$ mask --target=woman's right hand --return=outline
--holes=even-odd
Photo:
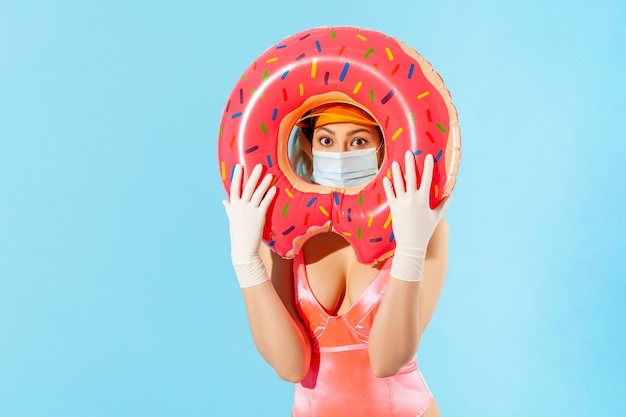
[[[262,172],[262,164],[256,165],[252,171],[241,192],[243,172],[243,165],[236,164],[230,189],[230,201],[223,201],[229,221],[229,227],[231,243],[231,257],[234,264],[247,264],[257,257],[261,242],[263,229],[268,208],[276,193],[276,187],[270,187],[272,180],[272,175],[268,173],[258,185]]]

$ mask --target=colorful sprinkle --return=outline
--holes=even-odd
[[[316,77],[317,67],[317,58],[313,58],[312,62],[311,71],[311,78],[315,78]]]
[[[351,222],[352,220],[352,208],[348,208],[347,213],[347,218],[348,222]]]
[[[247,154],[251,153],[259,149],[259,146],[257,145],[254,146],[245,150],[244,153]]]
[[[231,117],[233,119],[234,119],[241,116],[242,114],[242,112],[236,112],[238,113],[234,113]]]
[[[374,102],[374,90],[372,89],[370,89],[370,101],[373,102]]]
[[[358,81],[358,83],[357,84],[353,90],[353,94],[357,94],[362,85],[362,81]]]
[[[409,79],[411,79],[413,74],[414,69],[414,65],[413,62],[410,66],[407,77]]]
[[[268,133],[265,123],[262,121],[261,120],[260,125],[261,129],[264,134],[267,134]]]
[[[370,213],[368,220],[367,226],[370,227],[372,226],[374,216],[373,213]]]
[[[413,152],[413,155],[416,156],[420,155],[422,152],[421,150],[417,150]]]
[[[277,117],[278,112],[278,108],[274,108],[272,115],[272,121],[275,121]]]
[[[439,189],[438,184],[434,184],[434,194],[435,198],[438,198],[439,194]]]
[[[244,98],[243,93],[243,89],[240,88],[239,91],[240,104],[243,104]]]
[[[317,40],[315,41],[316,47],[318,52],[321,52],[322,51],[321,46],[319,40]]]
[[[350,65],[349,62],[346,62],[343,69],[341,74],[339,80],[343,82],[344,80]]]
[[[303,83],[299,83],[299,95],[302,96],[304,95],[304,87]]]
[[[400,66],[400,64],[397,64],[394,68],[391,73],[391,75],[395,75],[395,74],[398,70]]]
[[[343,235],[347,237],[351,237],[352,235],[352,233],[350,232],[345,231],[341,233],[343,234]]]
[[[389,61],[393,61],[394,59],[394,57],[391,51],[387,46],[385,49],[387,56],[389,60]]]
[[[281,80],[284,80],[288,74],[289,72],[289,70],[286,70],[281,76]]]
[[[284,208],[283,206],[282,216],[285,217],[286,217],[288,212],[289,206],[289,204],[285,204]]]
[[[438,161],[441,157],[443,152],[441,151],[443,150],[439,150],[438,154],[435,156],[434,161],[434,162],[438,162]]]
[[[364,36],[360,34],[358,34],[355,36],[359,39],[363,41],[367,41],[367,38]]]
[[[236,135],[233,135],[230,142],[229,146],[231,147],[233,146],[236,139]]]
[[[365,53],[364,58],[366,59],[374,52],[374,48],[371,48]]]
[[[324,78],[324,84],[327,85],[328,85],[329,76],[329,72],[326,72]]]
[[[383,105],[387,103],[395,93],[395,89],[393,88],[386,94],[381,101],[381,105],[382,103]]]
[[[225,162],[223,161],[222,160],[220,164],[221,170],[221,177],[224,182],[226,178],[225,166]]]
[[[433,137],[429,131],[426,131],[425,133],[427,137],[428,137],[431,142],[431,143],[435,143],[435,141]]]
[[[393,242],[394,238],[394,235],[393,230],[389,238],[388,242],[391,242],[389,243]]]
[[[429,95],[431,93],[428,91],[426,91],[422,93],[417,96],[418,101],[419,100]]]
[[[381,241],[382,241],[382,237],[378,237],[376,238],[372,238],[368,241],[371,243],[377,243]]]
[[[276,243],[276,241],[272,240],[268,245],[269,247],[273,247]]]
[[[278,57],[274,57],[269,59],[265,62],[269,64],[270,63],[272,63],[278,61]]]
[[[332,30],[331,33],[331,39],[333,39],[333,41],[336,37],[336,30]]]
[[[401,127],[397,129],[392,136],[392,141],[395,141],[400,135],[403,131],[403,128]]]
[[[285,187],[285,191],[287,195],[291,198],[294,198],[294,196],[290,189],[286,188]]]
[[[286,235],[290,233],[294,230],[295,230],[295,226],[293,225],[291,226],[287,229],[282,232],[282,235]]]
[[[296,62],[304,58],[305,56],[305,54],[303,53],[301,54],[297,57],[295,59]]]
[[[360,225],[357,229],[357,239],[360,240],[361,238],[361,233],[362,231]]]
[[[269,72],[266,68],[266,71],[265,69],[262,77],[261,82],[264,82],[266,79],[268,75]]]
[[[340,204],[339,193],[335,192],[333,192],[333,194],[334,200],[336,205],[339,205]]]
[[[430,109],[429,109],[426,111],[427,117],[428,122],[432,122],[432,118]]]
[[[364,194],[360,194],[359,197],[357,204],[359,206],[361,206],[363,202]]]
[[[309,212],[306,212],[303,223],[305,224],[303,225],[307,225],[308,223],[308,221],[310,214]]]
[[[345,46],[344,46],[342,47],[341,47],[338,53],[338,56],[341,56],[345,50]]]
[[[268,154],[266,158],[267,162],[269,168],[272,168],[273,167],[273,163],[272,160],[271,155]]]
[[[409,117],[411,125],[414,125],[415,124],[415,120],[414,116],[412,112],[409,112]]]
[[[446,133],[446,130],[440,123],[436,123],[437,128],[438,128],[441,132]]]
[[[301,41],[307,39],[310,35],[310,33],[309,33],[305,35],[298,39]]]
[[[392,219],[391,217],[391,213],[389,213],[383,225],[383,228],[386,229],[388,228],[390,224]]]
[[[316,201],[317,197],[313,197],[312,199],[307,202],[306,206],[309,207]]]
[[[288,99],[287,92],[285,88],[283,88],[283,97],[284,101],[287,101]]]
[[[320,211],[326,216],[330,215],[329,214],[327,210],[322,206],[319,206]]]
[[[276,49],[282,49],[286,48],[286,45],[280,45],[276,46]]]

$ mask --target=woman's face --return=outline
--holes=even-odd
[[[343,152],[373,148],[379,148],[381,141],[378,130],[375,126],[371,126],[351,123],[331,123],[315,129],[313,134],[312,145],[313,150],[332,152]]]

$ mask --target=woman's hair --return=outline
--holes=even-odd
[[[299,177],[308,182],[313,183],[312,177],[313,171],[313,164],[312,145],[313,135],[318,117],[310,117],[313,110],[308,112],[298,121],[293,134],[290,155],[290,162],[295,172]],[[379,135],[381,145],[378,154],[378,166],[382,163],[385,154],[384,137],[380,126],[376,125],[376,129]]]
[[[312,142],[315,120],[311,119],[307,119],[312,123],[309,127],[303,126],[297,126],[293,134],[290,156],[290,162],[295,172],[299,177],[308,182],[313,182],[312,177],[313,169]]]

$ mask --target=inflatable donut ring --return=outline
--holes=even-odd
[[[399,161],[404,172],[404,153],[410,149],[416,157],[418,175],[422,172],[425,155],[433,154],[435,162],[430,197],[430,208],[434,208],[453,190],[459,165],[461,141],[457,113],[442,79],[422,56],[401,41],[376,31],[352,27],[326,27],[310,29],[288,37],[268,49],[247,68],[233,89],[223,112],[218,137],[218,157],[220,174],[225,190],[229,192],[233,169],[236,164],[244,165],[244,182],[255,165],[261,163],[266,171],[273,175],[277,194],[269,209],[262,240],[284,259],[292,258],[310,237],[322,232],[333,231],[345,237],[354,249],[357,258],[361,263],[372,264],[391,255],[395,247],[390,212],[382,184],[383,175],[390,176],[391,161]],[[365,186],[346,188],[325,187],[307,182],[297,176],[289,161],[289,141],[295,121],[313,107],[326,102],[342,102],[356,105],[373,116],[382,129],[385,141],[385,156],[378,175]]]

